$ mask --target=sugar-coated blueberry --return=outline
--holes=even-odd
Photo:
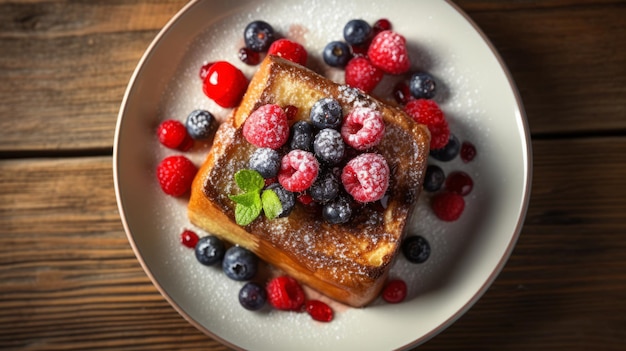
[[[342,196],[338,196],[332,201],[327,204],[323,207],[322,214],[323,218],[330,224],[338,224],[345,223],[349,221],[352,215],[352,210],[350,202],[347,198]]]
[[[268,148],[257,148],[251,156],[249,160],[249,168],[258,172],[262,177],[266,179],[276,177],[280,168],[281,159],[278,151]]]
[[[258,267],[258,257],[250,251],[240,246],[231,246],[225,253],[222,262],[222,267],[225,274],[231,279],[239,281],[244,281],[253,278],[257,271]]]
[[[267,300],[267,293],[264,287],[259,284],[255,282],[248,282],[240,289],[238,297],[240,303],[244,308],[248,310],[255,311],[261,309],[265,304]]]
[[[404,240],[402,244],[401,249],[404,255],[409,262],[416,263],[423,263],[429,258],[431,250],[430,245],[426,239],[421,236],[409,236]]]
[[[341,106],[337,100],[330,98],[322,98],[314,103],[310,112],[310,120],[313,125],[319,129],[330,128],[336,129],[341,126],[343,119],[343,112]]]
[[[310,188],[309,191],[312,198],[315,201],[323,204],[333,200],[339,194],[340,186],[340,182],[338,177],[331,171],[326,171],[320,175]]]
[[[430,192],[435,192],[441,189],[446,177],[443,170],[439,166],[435,165],[428,165],[425,174],[423,183],[423,187],[425,191]]]
[[[348,22],[344,27],[343,34],[345,41],[352,45],[361,45],[366,43],[370,39],[372,32],[372,28],[369,23],[361,19],[355,19]]]
[[[275,38],[275,33],[273,27],[265,21],[258,20],[249,23],[246,27],[244,31],[244,37],[245,45],[252,50],[259,52],[264,52],[268,50]]]
[[[209,111],[203,110],[198,109],[193,111],[187,116],[185,124],[186,129],[191,138],[198,140],[205,139],[209,138],[212,134],[215,128],[215,118]]]
[[[345,144],[341,135],[336,129],[327,128],[318,132],[314,139],[313,146],[315,156],[322,162],[329,165],[334,165],[339,163],[343,159],[345,152]]]
[[[445,162],[450,161],[453,159],[459,154],[461,146],[459,139],[452,133],[450,133],[449,139],[447,143],[443,148],[431,150],[430,152],[430,156],[437,160]]]
[[[225,252],[225,248],[224,244],[220,239],[216,237],[211,235],[207,235],[199,239],[195,247],[195,255],[198,261],[203,264],[208,266],[213,265],[221,261],[224,256]]]
[[[434,78],[429,74],[425,72],[417,72],[412,75],[409,84],[409,88],[412,96],[416,98],[432,99],[436,93],[436,82]]]
[[[333,41],[326,45],[323,51],[323,58],[326,64],[333,67],[345,67],[352,55],[351,54],[350,48],[345,42],[339,41]]]
[[[309,122],[305,121],[298,121],[292,125],[291,130],[289,143],[291,149],[298,149],[306,151],[312,151],[313,133],[313,127]]]

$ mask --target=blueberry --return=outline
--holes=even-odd
[[[445,175],[443,170],[439,166],[435,165],[428,165],[425,173],[423,187],[425,191],[430,192],[435,192],[439,190],[442,186],[445,180]]]
[[[310,114],[310,119],[312,124],[319,129],[330,128],[336,129],[341,126],[343,118],[343,112],[340,103],[332,98],[322,98],[315,103],[311,109]]]
[[[436,83],[434,78],[429,74],[425,72],[418,72],[413,74],[411,78],[409,83],[409,87],[411,94],[416,98],[432,99],[436,93]]]
[[[273,190],[277,195],[280,201],[282,206],[282,210],[278,217],[285,217],[289,215],[295,206],[296,198],[295,194],[287,190],[278,183],[274,183],[269,185],[266,189]]]
[[[333,165],[338,164],[343,159],[345,151],[345,144],[340,133],[334,129],[326,128],[319,131],[314,140],[313,145],[315,156],[322,162],[326,164]]]
[[[262,177],[266,179],[276,177],[280,168],[281,160],[279,153],[275,150],[268,148],[257,148],[251,156],[249,160],[249,168],[256,171],[260,173]]]
[[[344,38],[349,44],[354,45],[360,45],[364,44],[369,40],[372,33],[372,29],[370,25],[365,21],[361,19],[355,19],[348,22],[345,26],[343,32]]]
[[[273,27],[269,24],[261,20],[257,20],[252,22],[247,25],[244,31],[244,37],[245,45],[252,50],[259,52],[263,52],[267,51],[270,46],[275,38],[275,33]]]
[[[185,124],[187,131],[191,138],[199,140],[209,138],[213,132],[215,128],[215,119],[213,115],[209,112],[205,110],[194,110],[187,116]]]
[[[267,300],[267,293],[264,287],[254,282],[248,282],[240,289],[238,297],[240,303],[245,309],[255,311],[261,309],[265,304]]]
[[[258,265],[258,257],[250,251],[240,246],[232,246],[225,252],[223,261],[222,262],[222,267],[225,274],[231,279],[239,281],[244,281],[253,278],[257,271]]]
[[[450,133],[449,141],[443,148],[432,150],[430,152],[430,156],[437,160],[445,162],[450,161],[456,157],[460,153],[461,144],[458,138],[452,133]]]
[[[430,246],[427,240],[420,236],[409,236],[403,241],[401,249],[404,255],[409,262],[416,263],[423,263],[429,258],[431,250]]]
[[[225,252],[225,248],[223,242],[218,238],[212,235],[208,235],[201,238],[198,242],[195,247],[195,256],[199,262],[205,265],[213,265],[221,261],[223,257]]]
[[[311,151],[312,147],[313,135],[313,127],[309,122],[305,121],[298,121],[292,125],[290,136],[291,134],[290,147],[292,149],[298,149],[306,151]]]
[[[333,41],[326,45],[323,51],[323,58],[326,64],[333,67],[345,67],[351,57],[351,52],[349,47],[346,43],[339,41]]]
[[[340,189],[340,184],[339,180],[335,174],[330,171],[328,171],[321,174],[312,185],[309,190],[310,194],[314,201],[318,202],[323,204],[333,200],[338,194]]]
[[[352,209],[349,200],[343,196],[339,196],[334,200],[323,207],[322,214],[323,218],[330,224],[336,224],[345,223],[349,221],[352,215]]]

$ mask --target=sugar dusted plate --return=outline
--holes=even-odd
[[[130,82],[119,113],[114,152],[114,176],[120,214],[130,242],[141,264],[155,285],[176,310],[199,329],[233,348],[262,350],[287,349],[309,350],[380,349],[403,349],[421,344],[454,322],[480,298],[501,270],[512,250],[521,229],[529,199],[531,178],[531,154],[527,123],[516,88],[501,59],[474,23],[454,5],[443,1],[351,2],[293,1],[192,1],[169,22],[152,43],[141,60]],[[240,307],[236,296],[241,284],[227,279],[220,270],[198,264],[192,251],[179,244],[179,234],[185,228],[195,229],[186,218],[186,198],[175,199],[161,193],[153,171],[161,158],[178,153],[160,146],[155,136],[156,126],[164,119],[184,119],[192,109],[205,108],[223,120],[229,111],[218,106],[203,95],[198,70],[205,62],[226,60],[238,66],[250,77],[255,69],[238,61],[237,50],[243,46],[242,29],[252,20],[262,19],[272,24],[281,35],[301,42],[309,50],[311,67],[331,77],[340,77],[337,71],[325,69],[319,54],[327,42],[341,39],[344,23],[353,18],[362,18],[372,23],[379,18],[388,18],[396,31],[406,36],[414,68],[431,72],[440,82],[437,100],[448,118],[452,132],[476,145],[479,155],[469,164],[457,158],[449,162],[432,161],[448,172],[463,170],[474,178],[474,189],[466,198],[466,210],[458,221],[449,224],[436,219],[429,207],[429,194],[423,192],[408,235],[421,234],[431,243],[432,253],[426,264],[414,265],[399,257],[390,274],[405,279],[409,286],[409,297],[403,303],[395,305],[378,300],[366,308],[356,309],[335,305],[335,320],[327,324],[315,322],[306,314],[274,311],[249,312]],[[210,145],[196,145],[187,155],[199,166]]]

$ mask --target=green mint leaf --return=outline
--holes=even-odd
[[[241,226],[245,226],[249,224],[257,218],[261,212],[262,206],[260,195],[258,190],[256,191],[251,191],[243,194],[235,195],[231,195],[228,197],[236,203],[235,210],[235,219],[237,224]]]
[[[245,192],[257,191],[263,188],[265,184],[263,177],[256,171],[247,169],[237,171],[235,174],[235,181],[239,188]]]
[[[272,190],[264,190],[261,196],[262,207],[266,217],[271,220],[277,217],[283,210],[282,205],[279,198],[276,193]]]

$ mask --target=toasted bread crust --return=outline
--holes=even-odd
[[[253,78],[241,104],[229,119],[221,125],[216,135],[213,146],[193,183],[188,211],[192,223],[230,242],[248,248],[265,261],[281,269],[303,283],[336,300],[356,307],[363,306],[373,300],[381,290],[393,259],[398,251],[407,221],[412,213],[421,188],[427,159],[430,136],[426,127],[417,124],[399,109],[385,104],[350,87],[334,83],[303,67],[277,57],[267,56]],[[386,133],[381,143],[373,149],[385,157],[392,172],[386,201],[363,205],[357,209],[349,223],[340,225],[331,225],[299,204],[288,217],[268,220],[262,215],[245,228],[236,224],[234,218],[234,204],[227,196],[239,192],[234,182],[234,172],[247,168],[248,158],[255,149],[242,135],[242,126],[248,116],[258,107],[270,103],[282,106],[293,105],[299,109],[294,121],[307,119],[312,105],[322,97],[334,97],[342,106],[345,114],[358,105],[380,110],[385,123]]]

